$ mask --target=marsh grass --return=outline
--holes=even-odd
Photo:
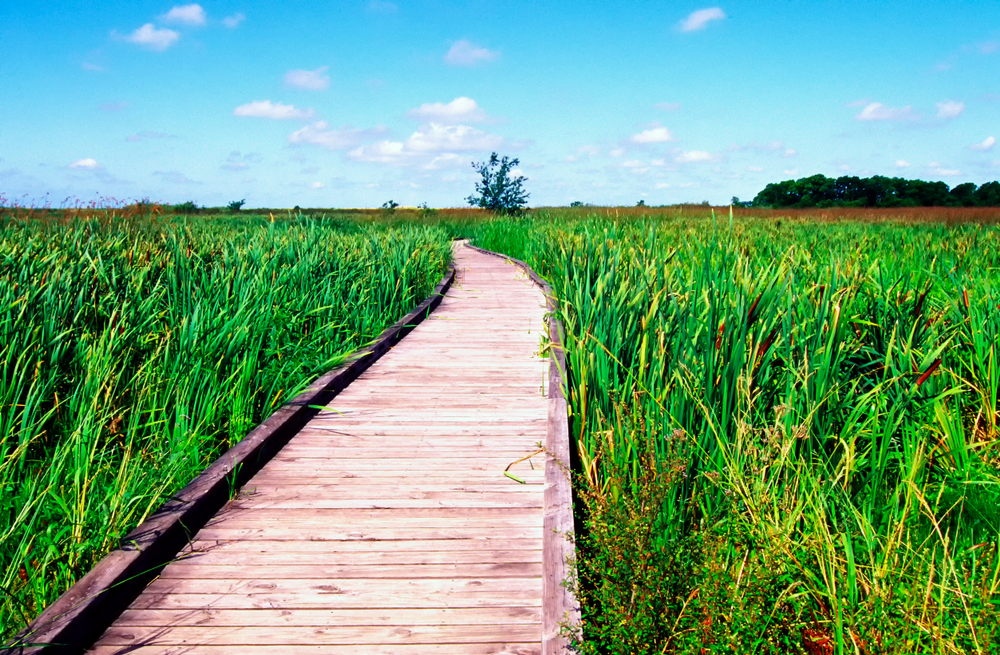
[[[664,213],[623,217],[607,211],[581,215],[578,210],[483,224],[476,243],[526,260],[553,284],[565,328],[573,438],[581,464],[574,480],[583,531],[578,538],[577,593],[583,604],[583,653],[986,653],[1000,651],[1000,515],[997,339],[1000,328],[1000,232],[972,221],[824,220],[727,216],[701,218]]]
[[[0,218],[0,569],[0,637],[9,638],[81,576],[129,530],[280,405],[420,302],[441,278],[450,260],[449,236],[443,229],[420,226],[341,225],[302,217],[275,221],[273,216],[186,218],[166,216],[151,205],[52,213],[10,212]]]

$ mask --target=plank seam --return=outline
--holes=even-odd
[[[241,487],[257,472],[325,405],[393,347],[436,309],[455,280],[456,270],[454,263],[429,296],[408,314],[381,333],[372,343],[348,356],[344,363],[313,381],[305,391],[279,408],[121,540],[120,547],[104,557],[84,576],[50,605],[16,637],[14,644],[0,649],[0,655],[21,655],[81,653],[95,641],[129,605],[166,564],[173,560],[192,538],[227,502],[233,489]]]

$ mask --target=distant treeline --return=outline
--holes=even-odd
[[[843,176],[835,179],[820,175],[768,184],[749,204],[758,207],[791,208],[838,207],[905,207],[928,206],[957,207],[1000,207],[1000,182],[994,181],[978,186],[973,183],[962,183],[950,189],[947,183],[878,176],[863,179],[856,176]]]

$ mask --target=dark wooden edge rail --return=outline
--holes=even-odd
[[[570,476],[570,449],[567,400],[565,394],[564,374],[566,366],[562,324],[558,319],[557,301],[549,284],[523,261],[468,244],[471,249],[507,260],[520,267],[541,290],[546,297],[550,346],[550,360],[548,390],[548,413],[546,447],[549,455],[546,460],[543,529],[543,630],[542,655],[563,655],[568,652],[568,642],[561,634],[564,625],[578,626],[580,621],[579,605],[571,590],[566,585],[570,576],[570,562],[575,560],[574,520]]]
[[[122,540],[120,547],[103,558],[81,579],[41,613],[17,638],[17,643],[0,651],[4,655],[81,653],[95,642],[167,563],[173,560],[190,540],[228,501],[234,489],[238,489],[263,467],[318,411],[405,336],[437,307],[455,279],[455,270],[453,265],[430,296],[403,318],[388,328],[368,346],[350,355],[343,364],[314,381],[305,391],[273,413],[237,444],[220,457]]]

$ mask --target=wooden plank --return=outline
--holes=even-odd
[[[541,540],[532,547],[515,550],[511,544],[501,544],[504,550],[480,548],[462,551],[450,549],[440,550],[391,550],[370,548],[364,551],[354,552],[332,549],[327,552],[307,551],[297,546],[295,552],[290,552],[286,549],[240,549],[226,548],[224,544],[214,548],[189,552],[182,558],[191,561],[186,565],[215,564],[225,566],[237,566],[306,565],[324,567],[356,566],[365,567],[455,565],[472,565],[535,564],[541,562]],[[161,575],[172,576],[184,567],[167,566]]]
[[[298,609],[292,611],[277,609],[229,610],[209,608],[194,610],[126,610],[115,624],[122,626],[146,626],[199,625],[209,627],[250,626],[293,626],[300,627],[323,626],[401,626],[478,625],[537,624],[540,620],[540,607],[497,607],[493,608],[444,608],[422,609],[394,608],[386,610],[356,609]]]
[[[275,631],[273,627],[235,626],[212,630],[203,626],[182,626],[172,626],[165,635],[159,627],[116,626],[108,630],[102,638],[102,644],[127,646],[136,642],[169,645],[267,645],[278,647],[293,645],[308,645],[317,643],[351,645],[388,644],[459,644],[492,643],[496,641],[496,626],[468,625],[442,626],[438,625],[401,627],[395,626],[311,626],[309,630]],[[504,626],[505,637],[517,641],[528,641],[537,637],[537,626],[514,623]]]
[[[199,531],[199,536],[206,540],[218,540],[313,541],[378,541],[411,538],[414,534],[424,539],[442,539],[478,541],[483,542],[521,538],[530,538],[542,532],[541,523],[537,526],[525,526],[513,525],[508,527],[494,528],[476,526],[475,530],[431,525],[406,525],[404,529],[391,526],[330,526],[321,531],[313,527],[305,528],[289,527],[259,528],[241,528],[207,527]]]
[[[196,563],[186,562],[184,566],[167,566],[161,574],[161,578],[250,580],[284,579],[352,579],[405,578],[410,579],[439,578],[456,580],[462,578],[519,578],[542,577],[542,565],[541,561],[533,562],[449,564],[391,564],[381,563],[366,565],[333,565],[318,563],[280,564],[260,564],[250,567],[221,563],[207,564],[200,561]]]
[[[506,641],[499,641],[492,643],[470,644],[421,644],[417,645],[395,644],[376,644],[366,645],[363,650],[364,655],[540,655],[540,647],[534,643],[514,643]],[[97,646],[87,652],[93,655],[194,655],[234,655],[233,646],[187,645],[166,647],[158,645],[146,646],[140,644],[127,647],[124,651],[120,645]],[[271,645],[243,645],[238,647],[238,655],[274,655],[277,650],[283,655],[359,655],[358,647],[354,645],[311,644],[307,645],[284,645],[277,649]]]
[[[381,541],[303,541],[295,545],[295,552],[302,554],[318,554],[341,553],[359,557],[365,553],[380,552],[390,553],[437,552],[491,552],[499,550],[542,550],[542,535],[523,538],[511,538],[497,541],[478,539],[451,539],[411,538]],[[200,534],[181,554],[181,558],[192,552],[223,550],[228,552],[289,553],[287,542],[278,540],[266,540],[244,541],[204,539]]]

